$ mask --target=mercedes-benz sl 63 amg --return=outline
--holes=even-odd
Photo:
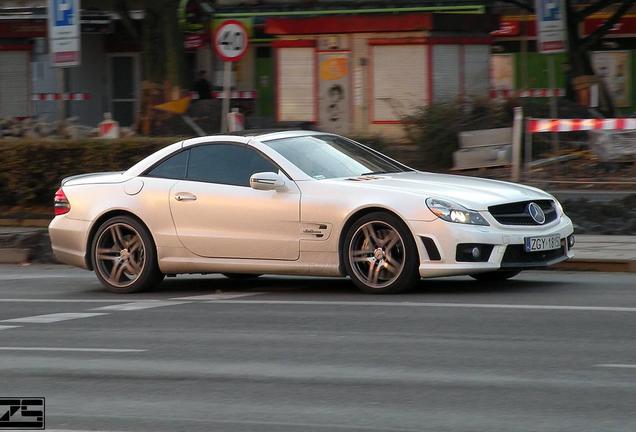
[[[573,225],[554,196],[533,187],[486,179],[417,171],[359,143],[337,135],[308,130],[212,136],[183,140],[152,154],[123,172],[87,174],[65,178],[55,196],[55,217],[49,227],[53,250],[59,261],[94,271],[101,282],[112,292],[131,293],[156,286],[166,275],[194,273],[222,273],[232,278],[255,277],[262,274],[347,276],[363,291],[370,293],[398,293],[410,289],[422,278],[467,274],[479,280],[503,280],[514,276],[524,269],[546,267],[572,257]]]

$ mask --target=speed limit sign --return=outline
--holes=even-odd
[[[245,53],[248,46],[248,34],[245,25],[239,21],[233,20],[226,20],[219,26],[214,34],[213,41],[216,52],[221,59],[228,62],[237,62]]]

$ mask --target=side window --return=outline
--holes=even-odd
[[[210,144],[192,148],[188,166],[187,176],[188,180],[240,186],[249,186],[249,178],[256,172],[279,172],[279,168],[255,150],[241,145],[225,144]]]
[[[185,150],[175,155],[162,162],[146,174],[147,176],[152,177],[172,179],[184,179],[186,175],[186,172],[188,157],[190,150]]]

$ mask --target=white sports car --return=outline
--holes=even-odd
[[[498,181],[417,171],[355,141],[336,135],[310,131],[281,132],[210,136],[177,142],[145,158],[125,172],[87,174],[65,178],[55,196],[55,217],[48,228],[54,253],[61,262],[93,270],[108,290],[125,294],[156,286],[167,275],[190,273],[222,273],[232,278],[255,277],[262,274],[348,276],[365,293],[399,293],[413,287],[420,278],[465,274],[481,280],[504,280],[525,269],[549,266],[572,257],[573,225],[554,196],[535,188]]]

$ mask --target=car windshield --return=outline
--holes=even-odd
[[[355,142],[335,135],[313,135],[276,139],[263,142],[276,151],[308,175],[317,180],[333,178],[412,171],[411,169],[380,154],[370,150]]]

